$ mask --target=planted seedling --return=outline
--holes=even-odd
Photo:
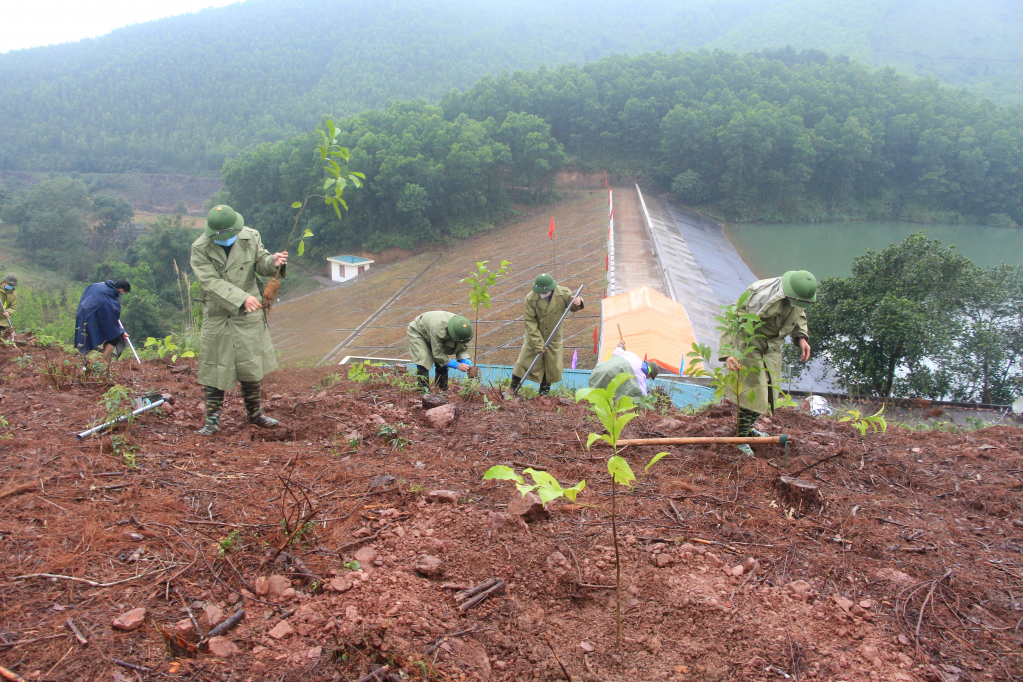
[[[619,541],[617,531],[617,488],[620,484],[630,488],[636,478],[628,462],[622,457],[618,455],[617,446],[622,430],[637,414],[632,411],[637,407],[631,397],[626,395],[620,397],[616,396],[619,387],[631,378],[631,373],[623,372],[613,378],[606,388],[581,388],[576,393],[576,401],[589,401],[592,410],[605,429],[605,434],[589,433],[586,444],[587,450],[598,440],[603,440],[611,446],[613,454],[606,465],[611,476],[611,510],[604,510],[611,518],[616,567],[616,647],[621,647],[621,571]],[[661,452],[654,456],[645,467],[644,473],[669,453]]]
[[[486,267],[489,261],[476,262],[477,270],[459,281],[472,285],[472,289],[469,299],[470,306],[475,313],[474,325],[478,325],[480,308],[489,309],[492,305],[489,290],[497,281],[501,277],[507,277],[510,270],[511,262],[502,259],[500,267],[497,271],[491,271]],[[478,342],[478,329],[474,336],[473,365],[477,364]]]
[[[187,358],[195,357],[195,351],[188,347],[183,350],[175,340],[173,335],[169,335],[162,339],[157,339],[153,337],[148,337],[145,342],[144,348],[153,348],[160,358],[164,358],[168,353],[171,354],[171,362],[175,364],[178,357]],[[179,349],[182,352],[178,353]]]
[[[872,433],[876,433],[880,430],[882,433],[886,433],[887,423],[883,416],[884,406],[882,405],[881,409],[872,416],[862,416],[858,410],[847,410],[845,416],[839,419],[839,422],[848,422],[860,431],[861,435],[865,437],[868,427],[872,429]]]
[[[383,424],[378,427],[377,431],[377,435],[385,440],[390,445],[402,451],[412,443],[401,434],[401,430],[408,426],[403,423],[399,423],[394,425]]]
[[[237,546],[240,534],[239,530],[234,530],[227,536],[218,541],[220,555],[222,556]]]

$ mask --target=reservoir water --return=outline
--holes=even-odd
[[[868,248],[878,251],[916,232],[924,232],[928,237],[956,247],[956,251],[969,258],[977,265],[984,267],[998,264],[1023,265],[1023,229],[994,227],[977,225],[922,224],[892,221],[852,221],[837,223],[793,224],[725,224],[725,233],[750,269],[760,278],[777,276],[788,270],[808,269],[820,279],[831,276],[849,277],[854,258],[864,254]]]

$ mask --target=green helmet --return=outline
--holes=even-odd
[[[459,315],[454,315],[448,322],[447,327],[449,335],[453,340],[461,342],[467,341],[471,339],[473,335],[473,330],[470,321],[466,318]]]
[[[12,287],[17,285],[17,278],[13,275],[8,275],[3,278],[3,283],[11,285]]]
[[[783,274],[782,278],[783,292],[793,305],[803,307],[816,302],[817,281],[813,274],[807,271],[789,271]]]
[[[211,209],[208,215],[205,227],[205,233],[207,237],[224,241],[238,234],[244,226],[244,217],[227,205],[219,205]]]
[[[532,291],[541,294],[546,294],[554,290],[557,285],[557,283],[551,275],[546,273],[544,273],[537,276],[532,286]]]

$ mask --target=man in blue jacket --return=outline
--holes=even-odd
[[[121,304],[120,297],[131,290],[131,284],[126,280],[122,278],[115,281],[108,280],[104,282],[91,284],[83,293],[76,314],[75,347],[84,355],[93,350],[102,350],[103,360],[109,363],[112,355],[119,357],[125,347],[128,334],[120,324]]]

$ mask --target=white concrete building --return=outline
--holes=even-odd
[[[334,281],[344,282],[364,273],[366,271],[370,269],[370,265],[375,262],[372,260],[350,255],[342,255],[328,258],[327,259],[331,267],[331,279]]]

